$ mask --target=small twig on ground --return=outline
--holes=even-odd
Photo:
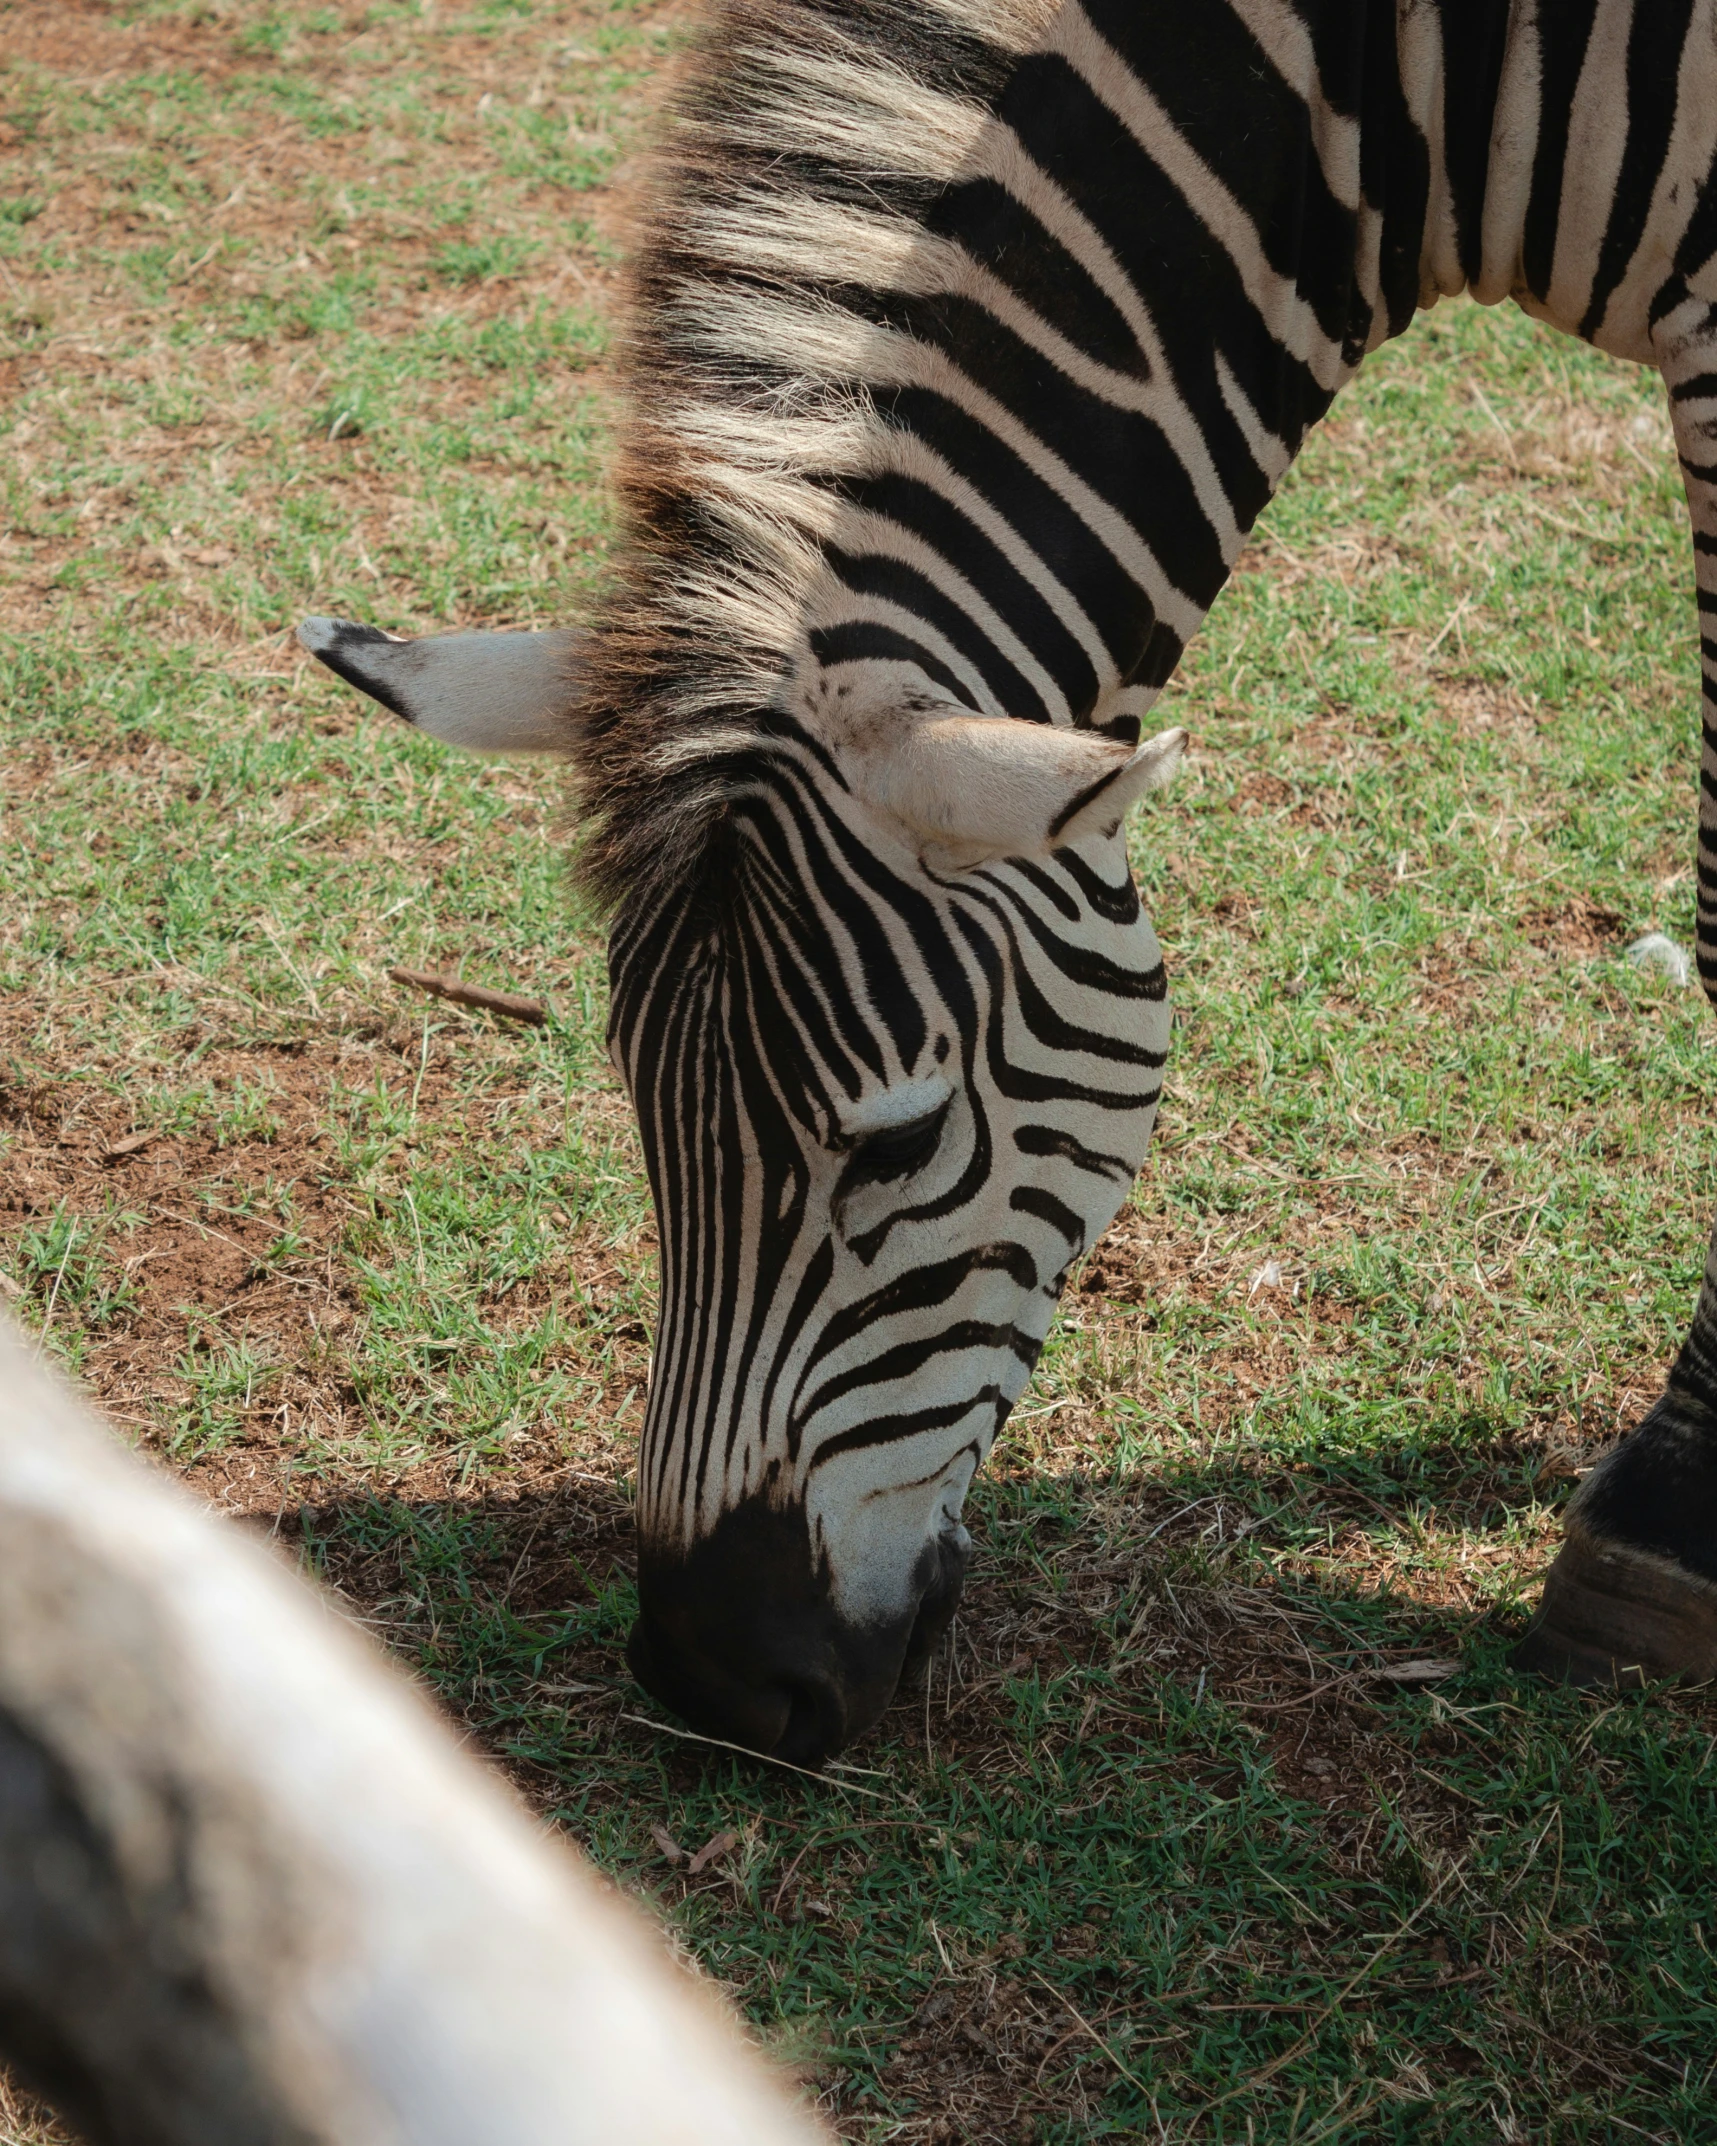
[[[807,1843],[792,1861],[776,1889],[769,1912],[772,1918],[779,1916],[784,1898],[788,1887],[809,1852],[811,1843]]]
[[[544,1001],[516,994],[494,990],[433,972],[419,971],[403,967],[390,967],[388,974],[392,981],[459,1004],[490,1011],[501,1017],[535,1025],[545,1025],[550,1011]]]
[[[714,1738],[627,1712],[622,1712],[619,1718],[645,1727],[655,1732],[733,1752],[800,1774],[824,1784],[882,1801],[881,1792],[863,1787],[854,1782],[832,1778],[828,1775],[727,1740]]]
[[[1134,2073],[1103,2036],[1083,2015],[1067,1996],[1038,1973],[1034,1978],[1075,2020],[1079,2029],[1083,2031],[1121,2075],[1141,2094],[1148,2092]],[[1063,2043],[1072,2037],[1063,2036]]]
[[[103,1162],[110,1164],[140,1152],[161,1140],[164,1136],[157,1131],[146,1130],[130,1133],[110,1143],[102,1157]]]

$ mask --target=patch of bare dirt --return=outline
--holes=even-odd
[[[259,1364],[254,1392],[233,1408],[231,1425],[197,1457],[174,1456],[177,1471],[225,1510],[272,1528],[298,1506],[309,1451],[324,1489],[424,1499],[457,1495],[467,1470],[448,1452],[419,1453],[391,1465],[363,1466],[339,1458],[372,1428],[350,1353],[368,1315],[349,1257],[348,1231],[373,1216],[375,1200],[350,1184],[333,1153],[325,1112],[333,1082],[353,1083],[355,1063],[417,1097],[441,1140],[482,1139],[485,1110],[403,1032],[393,1047],[306,1043],[301,1050],[211,1050],[198,1063],[217,1111],[223,1094],[265,1095],[269,1126],[222,1141],[205,1130],[158,1130],[136,1123],[121,1099],[77,1085],[0,1089],[0,1118],[12,1136],[0,1199],[0,1269],[16,1270],[20,1240],[56,1215],[112,1216],[98,1241],[102,1276],[119,1300],[97,1327],[81,1366],[85,1385],[110,1416],[159,1451],[194,1387],[186,1363],[197,1351],[244,1343]],[[635,1318],[615,1308],[631,1271],[599,1237],[573,1232],[555,1259],[481,1308],[491,1328],[529,1327],[555,1301],[570,1302],[608,1341],[617,1435],[636,1427],[626,1399],[641,1391],[649,1336]],[[523,1435],[509,1448],[504,1474],[519,1495],[556,1480],[566,1456],[546,1437]],[[43,1307],[53,1298],[54,1276],[41,1274],[32,1285]],[[290,1240],[279,1208],[290,1199]],[[438,1374],[455,1366],[438,1351]]]
[[[1235,793],[1232,809],[1243,812],[1276,812],[1296,803],[1296,793],[1290,785],[1279,777],[1266,772],[1256,772],[1246,776]]]
[[[1537,740],[1538,728],[1534,714],[1524,697],[1512,687],[1491,682],[1457,679],[1438,683],[1438,705],[1463,737],[1499,737],[1520,745]]]
[[[4,11],[7,56],[13,68],[38,67],[73,83],[100,84],[117,75],[153,73],[170,67],[229,74],[243,64],[212,7],[202,16],[141,15],[129,19],[102,0],[55,0],[53,5],[13,5]],[[17,140],[15,128],[0,134],[0,147]]]
[[[1422,1005],[1442,1015],[1457,1018],[1467,1009],[1476,995],[1473,961],[1470,956],[1446,946],[1441,945],[1420,957],[1417,966],[1423,984],[1419,995]]]
[[[1591,959],[1615,951],[1625,935],[1623,918],[1581,896],[1560,907],[1535,910],[1524,921],[1529,942],[1544,951],[1577,959]]]

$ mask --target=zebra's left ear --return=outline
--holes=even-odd
[[[297,640],[336,675],[428,735],[468,751],[502,753],[565,752],[569,743],[564,713],[575,697],[577,634],[568,630],[509,632],[472,631],[410,639],[347,620],[312,617],[297,628]]]
[[[858,792],[905,824],[932,865],[963,868],[1001,857],[1038,855],[1119,826],[1135,799],[1171,780],[1187,743],[1184,730],[1170,729],[1132,748],[1099,734],[1013,719],[950,715],[920,719],[846,756]]]

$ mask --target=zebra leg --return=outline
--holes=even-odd
[[[1640,1426],[1597,1464],[1569,1505],[1564,1543],[1547,1578],[1540,1609],[1514,1658],[1518,1666],[1577,1683],[1638,1683],[1655,1676],[1717,1677],[1717,1236],[1714,1232],[1692,1326],[1661,1397]],[[1656,332],[1691,514],[1701,628],[1703,737],[1698,852],[1697,963],[1707,995],[1717,1004],[1717,309],[1679,283],[1658,306]]]
[[[1658,1401],[1642,1423],[1591,1471],[1568,1508],[1563,1545],[1549,1571],[1538,1612],[1513,1657],[1515,1666],[1571,1683],[1636,1685],[1657,1677],[1717,1678],[1717,1241],[1714,1237],[1690,1334]]]

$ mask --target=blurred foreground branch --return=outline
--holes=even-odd
[[[372,1645],[263,1547],[121,1451],[24,1352],[0,1330],[0,2052],[92,2140],[151,2146],[702,2146],[813,2146],[818,2137],[712,2000],[677,1970],[646,1923],[469,1756]]]

